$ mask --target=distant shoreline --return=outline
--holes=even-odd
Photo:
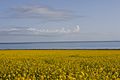
[[[0,49],[1,50],[120,50],[120,49]]]

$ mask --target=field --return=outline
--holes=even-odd
[[[0,80],[120,80],[120,50],[0,50]]]

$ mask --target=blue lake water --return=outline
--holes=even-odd
[[[20,43],[0,43],[0,49],[120,49],[120,42],[118,41],[78,41],[80,42],[76,41],[78,42],[34,42]]]

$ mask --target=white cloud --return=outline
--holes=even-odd
[[[24,29],[20,28],[21,29],[17,28],[12,28],[0,30],[0,34],[1,33],[5,35],[48,35],[49,36],[54,35],[58,36],[56,35],[67,35],[77,33],[81,32],[80,31],[79,26],[75,27],[71,29],[70,27],[70,29],[66,28],[62,27],[64,28],[54,29],[45,29],[31,28],[33,27],[27,28],[22,28]]]
[[[25,30],[32,31],[36,31],[36,28],[29,28]]]
[[[79,17],[77,16],[72,12],[67,10],[53,9],[55,8],[46,7],[32,6],[22,6],[24,7],[20,7],[12,8],[10,9],[9,12],[6,13],[6,11],[2,16],[1,14],[0,18],[18,18],[16,19],[23,18],[35,18],[43,20],[49,20],[53,21],[58,20],[59,21],[64,20],[68,20],[72,19],[76,17]]]

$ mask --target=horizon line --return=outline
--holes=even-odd
[[[120,42],[120,40],[105,40],[103,41],[46,41],[34,42],[30,41],[32,42],[0,42],[0,44],[24,44],[37,43],[72,43],[85,42],[85,43],[88,42]]]

